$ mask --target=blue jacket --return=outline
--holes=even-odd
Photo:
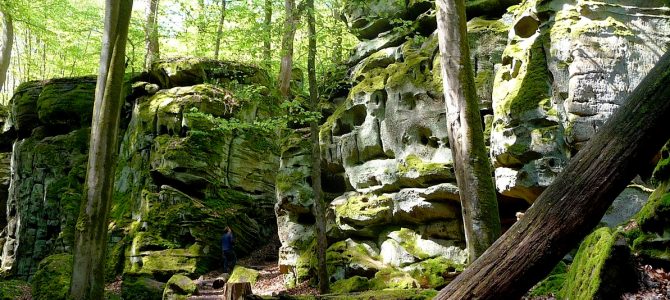
[[[221,243],[223,252],[224,251],[229,251],[233,249],[233,245],[234,239],[232,232],[228,232],[223,234]]]

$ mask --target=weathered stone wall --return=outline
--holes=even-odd
[[[623,102],[660,57],[670,46],[670,11],[662,1],[527,1],[510,11],[515,21],[503,57],[501,70],[497,73],[493,96],[494,116],[491,138],[491,152],[495,167],[496,184],[499,192],[509,197],[522,198],[531,204],[563,168],[573,153],[579,150]]]
[[[193,59],[175,59],[161,62],[153,70],[127,83],[128,96],[122,117],[123,135],[120,145],[110,229],[108,275],[120,274],[146,276],[165,282],[173,273],[197,274],[217,267],[220,259],[219,239],[225,226],[231,226],[236,234],[239,254],[243,254],[266,242],[274,232],[275,173],[278,168],[278,149],[275,133],[251,123],[271,117],[279,106],[269,92],[267,72],[257,68],[235,63]],[[30,277],[36,272],[39,261],[52,254],[70,251],[84,181],[95,78],[87,77],[26,83],[19,88],[12,99],[10,121],[1,141],[9,134],[19,138],[14,143],[11,160],[3,170],[11,180],[7,205],[7,222],[0,238],[2,245],[1,265],[3,274]]]
[[[360,275],[368,278],[374,287],[378,278],[407,285],[436,286],[435,282],[423,282],[421,277],[429,272],[416,272],[409,278],[400,276],[438,256],[449,261],[446,265],[462,265],[464,247],[458,191],[453,174],[453,164],[447,138],[435,35],[435,14],[431,1],[352,1],[345,2],[345,18],[353,32],[361,41],[349,61],[351,87],[345,100],[338,104],[321,129],[320,137],[323,160],[324,189],[329,197],[328,226],[330,274],[335,279]],[[468,1],[468,29],[477,91],[491,155],[503,223],[506,227],[515,221],[514,212],[525,210],[562,170],[572,156],[596,131],[625,99],[669,46],[670,12],[663,1],[542,1],[528,0],[512,7],[513,1]],[[277,214],[282,247],[280,262],[289,284],[308,278],[313,268],[313,219],[308,218],[312,205],[309,184],[309,143],[293,143],[283,154],[279,181]],[[647,200],[650,191],[642,186],[630,186],[615,202],[602,223],[612,227],[630,218]],[[485,4],[494,2],[509,9],[505,15],[490,18],[497,9],[484,9]],[[423,253],[416,249],[434,249]],[[450,279],[442,277],[438,285]]]
[[[436,287],[444,284],[464,265],[466,256],[458,192],[453,171],[453,162],[448,143],[442,85],[439,69],[438,45],[435,30],[435,15],[431,1],[374,1],[370,3],[350,1],[346,15],[353,33],[363,40],[350,60],[351,68],[350,80],[352,87],[347,96],[321,127],[320,138],[324,169],[324,190],[328,196],[329,208],[327,213],[329,246],[328,253],[329,273],[334,280],[359,275],[375,280],[375,288],[396,287]],[[308,278],[313,270],[314,220],[310,218],[312,203],[309,181],[310,146],[306,138],[295,138],[282,154],[282,163],[277,183],[278,193],[277,213],[282,244],[279,263],[289,285]],[[469,23],[471,43],[485,45],[473,50],[472,55],[477,67],[476,74],[482,111],[490,115],[494,74],[506,42],[508,22],[476,18]],[[388,25],[393,18],[407,20],[404,25]]]

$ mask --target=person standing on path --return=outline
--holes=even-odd
[[[235,253],[233,249],[234,242],[235,240],[232,231],[229,226],[225,226],[224,233],[221,239],[222,252],[223,256],[223,272],[226,273],[232,272],[236,263],[236,257]]]

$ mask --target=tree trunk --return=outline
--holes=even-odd
[[[145,70],[149,70],[154,62],[159,59],[160,55],[159,49],[157,16],[158,12],[159,0],[149,0],[147,3],[147,19],[145,29],[145,36],[146,52],[144,64]]]
[[[282,57],[281,62],[279,78],[279,84],[280,92],[283,97],[288,97],[290,93],[290,84],[292,75],[293,61],[293,56],[294,38],[297,27],[297,17],[295,4],[295,0],[285,0],[285,7],[286,19],[284,25],[284,32],[282,40],[282,48],[281,53]]]
[[[313,213],[316,220],[315,224],[317,237],[317,275],[319,283],[319,291],[322,295],[328,293],[329,287],[328,273],[326,263],[326,249],[328,245],[326,235],[325,210],[325,205],[323,199],[323,193],[321,185],[321,155],[319,140],[319,133],[318,118],[310,123],[310,129],[312,145],[312,168],[311,172],[312,186],[314,194],[314,200]],[[312,112],[319,112],[316,77],[316,34],[315,21],[314,0],[307,0],[308,36],[309,41],[308,52],[308,74],[310,101]]]
[[[613,201],[645,165],[639,162],[649,162],[670,137],[670,51],[668,51],[618,110],[575,157],[571,159],[567,167],[541,195],[521,219],[516,223],[478,259],[458,277],[440,292],[435,299],[518,299],[550,272],[553,266],[595,227]]]
[[[226,283],[224,287],[223,294],[223,299],[228,300],[232,300],[245,299],[245,296],[252,294],[252,291],[250,282],[238,282],[234,283]]]
[[[486,149],[469,53],[464,0],[437,0],[438,14],[438,38],[441,57],[441,68],[447,115],[447,122],[450,147],[453,153],[454,165],[461,203],[466,241],[470,263],[481,255],[500,235],[501,229],[495,190],[490,163]]]
[[[120,112],[123,101],[121,96],[125,64],[125,49],[133,0],[106,0],[105,27],[99,73],[97,82],[91,133],[88,165],[83,199],[75,231],[74,259],[72,279],[70,289],[70,297],[77,300],[90,299],[104,299],[104,272],[107,241],[108,216],[112,200],[112,192],[117,151]]]
[[[0,91],[2,91],[2,87],[6,85],[5,84],[10,63],[14,37],[12,15],[4,11],[0,10],[0,16],[2,19],[2,23],[3,27],[2,32],[2,47],[0,50]]]
[[[218,26],[216,39],[215,50],[215,59],[219,59],[220,46],[222,38],[223,32],[223,27],[225,19],[226,11],[226,0],[221,0],[221,14]]]
[[[264,24],[264,28],[266,35],[264,40],[263,61],[266,67],[270,66],[271,60],[271,55],[272,27],[271,29],[272,21],[273,9],[272,0],[265,0],[264,11],[265,11]]]

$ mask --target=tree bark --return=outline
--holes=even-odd
[[[2,19],[2,23],[3,27],[2,32],[2,47],[0,50],[0,91],[2,91],[3,85],[4,87],[11,59],[11,54],[14,40],[13,23],[11,14],[5,11],[0,10],[0,16]]]
[[[271,48],[272,34],[272,27],[271,29],[272,21],[273,9],[272,0],[265,0],[264,9],[265,14],[264,19],[264,28],[266,35],[264,40],[263,61],[266,67],[270,66],[271,60],[271,54],[272,46]]]
[[[478,259],[458,277],[440,292],[435,299],[518,299],[550,272],[553,266],[595,227],[613,201],[644,166],[641,162],[649,162],[670,137],[670,52],[667,52],[617,111],[576,156],[571,159],[567,167],[541,195],[521,219],[516,223]]]
[[[104,299],[104,272],[107,237],[108,217],[112,199],[112,190],[114,182],[114,170],[116,161],[120,114],[122,103],[121,95],[125,65],[125,49],[133,0],[106,0],[105,27],[99,73],[97,82],[90,142],[89,156],[83,200],[75,230],[74,261],[72,279],[70,289],[70,298],[77,299]]]
[[[296,13],[295,0],[285,0],[285,7],[286,19],[284,25],[284,32],[282,40],[282,48],[281,53],[282,57],[281,61],[279,79],[279,84],[280,92],[283,97],[288,97],[290,93],[290,84],[292,75],[294,39],[297,28],[297,20],[298,14]]]
[[[317,275],[319,283],[319,293],[326,294],[329,290],[329,282],[326,261],[326,249],[328,245],[326,236],[325,207],[321,182],[321,154],[319,140],[319,133],[318,118],[310,123],[310,129],[312,145],[312,165],[311,174],[314,199],[313,213],[316,220],[315,224],[317,237]],[[310,101],[312,112],[319,112],[316,77],[316,34],[315,21],[314,0],[307,0],[308,37],[309,41],[308,50],[308,74]]]
[[[448,135],[453,156],[457,183],[459,188],[466,241],[470,262],[475,261],[500,235],[500,223],[494,183],[484,139],[481,119],[469,54],[464,0],[437,0],[438,14],[438,38],[441,57],[441,68],[447,116]]]
[[[147,51],[145,57],[145,70],[149,70],[154,62],[159,59],[160,55],[159,49],[157,16],[158,12],[159,0],[148,0],[147,3],[147,19],[145,29],[145,43]]]
[[[221,42],[223,33],[223,27],[225,19],[226,11],[226,0],[221,0],[221,15],[219,21],[217,32],[215,48],[215,59],[219,60],[219,55]]]

